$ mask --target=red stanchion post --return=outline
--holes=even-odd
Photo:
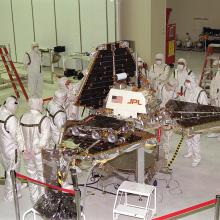
[[[214,220],[219,220],[220,208],[220,195],[216,195],[216,199],[215,210],[215,216]]]
[[[159,155],[160,157],[159,152],[160,152],[159,148],[161,140],[161,131],[162,133],[161,127],[159,127],[156,132],[157,142],[157,154],[156,158],[158,162],[159,160]]]
[[[161,128],[160,126],[157,130],[157,140],[159,144],[161,141]]]
[[[76,208],[77,216],[77,220],[81,220],[81,201],[80,190],[78,186],[78,183],[77,172],[75,168],[72,168],[70,169],[72,181],[74,192],[75,190],[75,198]]]
[[[12,171],[11,169],[10,174],[11,177],[13,188],[14,204],[15,206],[16,220],[20,220],[20,213],[19,204],[17,192],[17,188],[16,177],[16,173],[13,169]]]

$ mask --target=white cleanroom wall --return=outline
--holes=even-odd
[[[0,0],[0,23],[2,30],[0,33],[0,44],[10,44],[13,60],[22,63],[24,52],[29,50],[31,44],[34,40],[38,42],[41,47],[52,48],[57,45],[62,45],[66,46],[67,53],[90,51],[95,48],[100,44],[115,41],[115,32],[116,28],[115,11],[116,0]]]
[[[32,15],[32,11],[31,0],[12,0],[13,15],[14,19],[15,37],[17,56],[17,60],[22,61],[25,51],[30,50],[31,46],[31,44],[34,40],[33,24]]]

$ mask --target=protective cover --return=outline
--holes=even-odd
[[[70,163],[72,158],[65,154],[65,151],[60,150],[62,149],[56,150],[45,149],[43,150],[42,151],[43,165],[43,169],[44,173],[43,173],[45,181],[50,184],[59,186],[62,181],[63,183],[66,179],[68,172]]]
[[[37,202],[34,207],[35,210],[39,212],[42,217],[47,219],[54,220],[70,220],[76,219],[76,207],[73,196],[65,193],[49,190],[47,193],[40,197],[40,198]]]

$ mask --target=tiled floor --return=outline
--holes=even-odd
[[[173,165],[173,179],[177,181],[180,185],[182,192],[182,194],[179,189],[173,189],[177,186],[175,181],[171,181],[170,189],[166,188],[164,179],[169,179],[169,176],[162,174],[157,175],[158,180],[157,193],[158,191],[157,202],[157,216],[159,216],[175,211],[209,200],[214,199],[216,194],[220,194],[220,176],[219,172],[220,162],[219,158],[220,152],[219,142],[215,138],[209,139],[204,135],[202,135],[201,142],[201,146],[202,160],[199,166],[195,168],[191,168],[191,160],[183,158],[183,154],[187,151],[183,143],[182,147]],[[115,197],[113,195],[103,194],[101,192],[89,189],[91,195],[86,198],[85,214],[87,220],[112,220],[112,210]],[[202,69],[204,54],[197,52],[177,52],[178,57],[183,57],[187,59],[189,66],[195,73],[199,75]],[[214,208],[209,208],[196,213],[175,219],[198,220],[209,220],[214,219]],[[0,204],[0,219],[5,220],[10,220],[15,219],[13,203],[6,203],[1,199]],[[25,189],[22,194],[23,196],[20,200],[20,210],[22,213],[32,206],[29,200],[29,193],[27,189]],[[44,96],[52,95],[56,87],[56,85],[45,84],[44,91]],[[0,92],[0,104],[11,91],[9,90],[5,90]],[[173,139],[173,151],[180,137],[176,134]],[[0,199],[3,198],[3,186],[0,186]],[[126,217],[119,217],[119,220],[134,219]],[[85,177],[84,172],[80,177],[81,183]],[[23,112],[25,108],[23,106],[19,112]],[[133,197],[134,202],[137,198]]]

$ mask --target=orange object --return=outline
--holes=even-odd
[[[167,17],[166,22],[167,20],[166,27],[166,56],[165,58],[166,64],[170,65],[175,63],[175,59],[176,41],[176,24],[168,24],[169,22],[169,18],[172,11],[172,9],[171,8],[167,8],[167,12],[166,17]]]
[[[162,127],[158,128],[157,133],[157,140],[159,144],[161,141],[161,128]]]
[[[13,88],[15,92],[17,98],[21,97],[20,96],[19,91],[18,93],[17,87],[15,82],[17,81],[19,85],[26,100],[28,100],[28,96],[26,91],[21,80],[19,75],[9,54],[8,50],[5,45],[1,46],[0,47],[0,55],[1,57],[8,74],[10,80]]]

